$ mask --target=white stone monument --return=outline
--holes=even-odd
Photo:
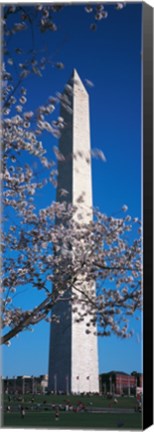
[[[57,201],[64,200],[78,206],[80,212],[82,211],[83,222],[89,223],[92,219],[92,180],[91,169],[90,146],[89,96],[76,70],[73,70],[73,74],[68,83],[65,87],[63,95],[71,101],[72,114],[65,109],[65,103],[61,105],[61,115],[65,123],[65,128],[63,129],[59,144],[59,149],[66,159],[64,163],[59,162],[58,173]],[[63,391],[67,393],[99,392],[98,366],[98,357],[97,338],[94,334],[94,326],[92,333],[86,334],[86,319],[79,323],[74,322],[74,313],[69,303],[65,302],[61,302],[54,307],[54,313],[60,316],[60,324],[51,324],[51,332],[49,356],[49,390],[58,391]],[[61,189],[65,189],[69,192],[63,199],[61,196]],[[84,193],[84,204],[79,204],[78,199]],[[91,289],[95,290],[94,285]]]

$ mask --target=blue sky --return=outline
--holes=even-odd
[[[58,70],[49,65],[43,78],[33,77],[27,79],[27,86],[29,98],[26,109],[33,109],[46,101],[49,95],[55,95],[57,91],[62,91],[71,74],[73,68],[76,68],[83,82],[87,78],[94,83],[94,88],[87,87],[90,97],[91,135],[91,146],[102,148],[107,160],[106,164],[97,160],[93,160],[93,204],[109,215],[116,214],[124,204],[128,204],[129,212],[134,217],[141,216],[141,59],[141,17],[142,7],[141,3],[127,4],[127,6],[119,11],[115,10],[114,5],[106,5],[104,9],[108,11],[108,18],[99,22],[96,32],[89,31],[90,24],[94,21],[91,14],[87,14],[84,10],[84,6],[75,5],[66,7],[54,17],[59,31],[40,35],[35,27],[36,44],[35,48],[45,50],[44,52],[55,61],[62,61],[66,67],[62,70]],[[26,331],[13,340],[11,346],[3,348],[3,374],[8,376],[25,374],[33,375],[48,373],[49,327],[48,323],[41,323],[35,328],[33,333]],[[115,337],[99,339],[99,350],[100,372],[104,372],[114,369],[129,372],[133,370],[141,371],[141,322],[132,319],[131,326],[136,332],[132,339],[123,341]],[[30,33],[25,39],[23,31],[23,36],[14,37],[14,42],[10,42],[12,51],[18,45],[26,49],[30,42]],[[26,304],[36,301],[36,293],[31,293],[30,287],[17,299]],[[54,198],[54,193],[48,189],[45,194],[40,192],[39,200],[41,207],[47,204]],[[56,139],[45,135],[45,144],[50,155],[52,145],[56,143]]]

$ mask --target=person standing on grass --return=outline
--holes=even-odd
[[[21,418],[24,418],[25,416],[25,410],[23,406],[21,406],[20,411],[21,414]]]
[[[8,405],[7,408],[7,412],[10,413],[11,407],[10,409],[10,405]]]
[[[59,407],[56,407],[55,414],[55,419],[56,421],[59,420]]]

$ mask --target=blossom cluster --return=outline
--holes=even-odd
[[[84,194],[79,196],[75,207],[69,203],[69,192],[61,187],[59,202],[53,202],[44,208],[37,206],[40,189],[45,188],[47,183],[51,186],[57,186],[57,162],[65,164],[69,158],[85,158],[88,164],[92,155],[106,163],[106,158],[102,150],[94,149],[86,155],[81,151],[71,155],[62,155],[57,143],[50,152],[44,145],[44,136],[59,138],[67,124],[65,118],[71,119],[72,111],[73,82],[66,85],[64,94],[59,92],[51,96],[34,110],[29,109],[29,97],[26,86],[26,79],[33,74],[41,77],[44,69],[49,65],[63,70],[64,64],[60,61],[52,61],[45,56],[38,55],[34,49],[29,50],[29,56],[24,54],[19,46],[14,49],[19,60],[16,66],[8,48],[9,42],[14,35],[33,27],[33,19],[35,19],[41,32],[58,30],[56,17],[63,7],[57,4],[38,4],[32,8],[19,5],[11,5],[4,8],[3,26],[4,30],[4,46],[5,62],[2,66],[2,106],[3,158],[1,174],[5,229],[1,239],[1,248],[3,255],[2,281],[1,322],[5,333],[1,341],[8,344],[10,339],[26,328],[30,330],[36,324],[43,319],[59,324],[60,318],[56,312],[56,306],[60,302],[66,302],[70,306],[69,311],[73,316],[74,321],[79,323],[85,320],[85,332],[107,336],[113,333],[120,337],[129,337],[131,333],[128,328],[129,317],[142,308],[142,298],[141,225],[138,218],[132,218],[128,213],[128,208],[125,203],[121,210],[121,217],[106,216],[97,210],[86,209],[94,218],[86,224],[83,216]],[[17,305],[15,296],[28,286],[36,292],[36,307],[28,309]],[[108,16],[101,3],[94,8],[90,5],[86,5],[86,13],[95,13],[95,21],[99,21]],[[56,115],[56,109],[59,102],[68,115]],[[14,13],[14,23],[9,21]],[[90,80],[86,80],[89,86],[93,86]],[[120,2],[115,8],[122,9]],[[42,293],[40,302],[38,293]],[[15,67],[18,76],[16,80]],[[23,56],[22,62],[19,56]]]
[[[28,317],[29,324],[33,324],[48,316],[52,307],[60,301],[69,301],[71,306],[75,321],[80,322],[86,319],[86,331],[96,333],[96,324],[99,329],[99,333],[106,335],[113,333],[122,337],[129,337],[128,326],[127,322],[129,317],[133,315],[135,311],[142,308],[141,272],[141,240],[139,235],[131,244],[125,235],[130,224],[127,220],[127,216],[121,219],[108,217],[98,212],[95,213],[95,220],[87,224],[77,220],[75,208],[63,201],[62,203],[54,202],[47,208],[40,210],[39,215],[32,220],[25,216],[25,226],[30,228],[26,229],[10,225],[10,230],[3,238],[3,243],[7,258],[4,263],[2,322],[3,326],[8,326],[13,329],[27,322],[27,316],[28,312],[22,311],[15,315],[14,307],[11,308],[11,303],[17,289],[24,285],[29,284],[37,290],[43,290],[45,299],[42,309],[38,309],[38,315],[35,308],[35,320],[32,313]],[[15,257],[9,257],[7,253],[8,249],[14,251]],[[106,281],[110,281],[110,289],[104,285]],[[48,284],[49,280],[54,288],[50,291]],[[141,223],[131,221],[134,226]],[[54,224],[56,219],[58,223]]]

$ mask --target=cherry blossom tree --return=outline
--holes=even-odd
[[[53,202],[43,208],[38,204],[39,191],[47,186],[57,187],[57,160],[65,162],[56,144],[49,155],[44,144],[44,133],[59,139],[65,125],[62,117],[53,117],[59,101],[71,116],[69,92],[67,97],[58,92],[50,97],[34,111],[26,108],[28,101],[26,82],[32,75],[42,77],[45,69],[49,66],[62,70],[64,66],[61,61],[55,62],[35,49],[35,25],[41,33],[58,31],[58,15],[64,7],[60,5],[43,4],[34,6],[14,5],[4,7],[3,20],[4,37],[3,41],[4,59],[2,70],[2,105],[3,110],[2,129],[3,139],[1,175],[2,184],[3,232],[1,238],[3,259],[2,266],[2,281],[1,320],[3,332],[1,342],[9,345],[12,338],[25,329],[29,329],[42,320],[59,322],[59,318],[54,312],[54,305],[61,301],[70,302],[77,323],[86,318],[86,333],[93,331],[102,336],[108,336],[112,333],[124,338],[131,336],[132,332],[128,328],[129,318],[142,308],[142,300],[141,277],[142,273],[141,258],[141,224],[139,219],[129,216],[127,206],[122,207],[120,217],[109,217],[93,208],[93,221],[87,224],[79,218],[78,209],[67,202],[67,191],[61,190],[61,202]],[[16,306],[16,295],[29,285],[36,291],[36,307],[29,309]],[[92,14],[91,31],[96,30],[99,21],[108,17],[103,5],[92,6],[87,5],[84,12]],[[15,52],[11,52],[11,42],[15,35],[30,31],[31,46],[24,52],[16,45]],[[92,151],[92,156],[106,160],[103,151],[96,149]],[[123,4],[117,3],[116,10],[122,9]],[[93,86],[90,80],[86,78],[87,85]],[[96,296],[93,288],[96,283]],[[41,291],[41,302],[38,295]]]

